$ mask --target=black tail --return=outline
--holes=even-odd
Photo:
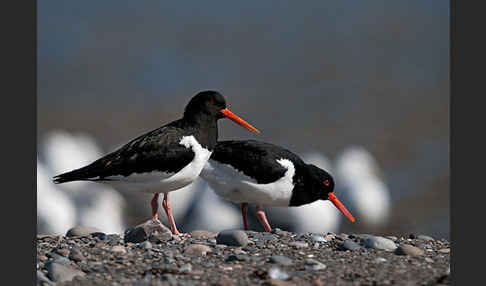
[[[89,165],[72,171],[61,174],[54,177],[53,178],[54,183],[58,184],[68,182],[75,181],[79,181],[96,180],[94,179],[97,176],[93,176],[93,170],[91,165]]]

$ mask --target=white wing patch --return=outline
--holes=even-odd
[[[290,160],[281,158],[276,161],[287,169],[283,177],[271,183],[263,184],[259,184],[253,179],[227,164],[222,164],[213,160],[209,160],[201,173],[201,177],[207,181],[209,185],[218,195],[227,200],[237,203],[251,203],[270,206],[288,206],[291,198],[294,185],[292,179],[295,173],[295,168],[293,164]]]
[[[167,173],[159,171],[132,174],[128,176],[111,176],[106,178],[112,180],[103,182],[116,188],[128,191],[140,191],[154,193],[167,193],[184,187],[192,183],[199,175],[204,166],[211,155],[212,152],[202,147],[196,139],[191,135],[189,136],[184,136],[179,143],[187,148],[191,148],[195,155],[192,161],[177,173]]]

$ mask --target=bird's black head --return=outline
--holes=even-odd
[[[189,102],[186,107],[184,113],[184,118],[191,120],[203,120],[203,118],[207,120],[217,120],[226,117],[245,128],[255,133],[259,133],[259,131],[248,123],[230,111],[227,107],[226,102],[224,98],[220,93],[216,91],[209,90],[197,93]]]
[[[338,199],[334,193],[334,188],[335,184],[332,176],[326,171],[311,164],[307,164],[308,168],[309,174],[311,178],[311,188],[314,193],[322,200],[328,200],[332,202],[348,219],[354,222],[354,218],[345,207]]]
[[[307,164],[308,168],[309,174],[311,178],[313,192],[318,194],[319,199],[326,200],[328,199],[328,194],[334,191],[334,180],[332,176],[326,171],[312,164]]]
[[[184,116],[190,117],[201,113],[209,115],[214,117],[218,119],[224,117],[221,113],[221,110],[224,110],[226,107],[226,102],[223,96],[219,92],[215,91],[207,90],[209,91],[203,91],[198,93],[190,100],[185,109]]]

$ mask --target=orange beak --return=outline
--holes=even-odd
[[[333,192],[330,192],[328,196],[328,198],[343,214],[352,222],[356,221],[355,220],[353,216],[351,214],[345,207],[338,199],[334,194]]]
[[[260,131],[233,113],[227,108],[223,109],[222,108],[221,112],[223,115],[239,125],[257,134],[261,133],[260,132]]]

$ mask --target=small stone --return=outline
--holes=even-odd
[[[192,265],[190,264],[185,264],[179,268],[179,272],[184,273],[188,273],[192,271]]]
[[[308,247],[308,243],[300,241],[295,241],[293,242],[289,242],[288,245],[292,247],[299,248],[306,248]]]
[[[434,241],[434,238],[431,237],[426,235],[420,234],[422,235],[418,235],[417,238],[418,239],[428,241]]]
[[[192,244],[185,248],[184,252],[185,254],[194,255],[206,255],[206,253],[211,252],[212,252],[212,250],[210,246],[199,244]]]
[[[364,246],[368,248],[378,249],[382,250],[391,251],[395,250],[397,247],[395,243],[391,240],[383,237],[377,236],[371,236],[373,237],[369,237],[364,240]]]
[[[264,235],[261,239],[261,240],[266,241],[270,241],[277,240],[277,238],[275,236],[271,235]]]
[[[69,255],[69,259],[74,260],[72,261],[80,262],[85,260],[86,259],[79,248],[72,248]]]
[[[304,263],[306,266],[305,268],[309,270],[313,270],[316,271],[321,270],[326,268],[328,267],[324,264],[314,259],[306,259],[305,258]]]
[[[205,239],[212,238],[216,237],[216,234],[205,230],[193,230],[190,234],[192,238],[199,239]]]
[[[46,268],[48,272],[48,275],[49,279],[55,282],[59,282],[70,281],[76,276],[80,276],[84,277],[86,275],[85,273],[74,268],[70,266],[65,265],[53,262],[52,263],[48,262],[47,264],[46,262]]]
[[[65,248],[60,248],[62,249],[56,249],[56,253],[57,253],[65,257],[67,257],[68,256],[70,252],[69,250]]]
[[[343,243],[339,245],[339,248],[342,250],[348,250],[353,251],[357,250],[361,248],[361,246],[357,244],[357,243],[350,239],[346,239]]]
[[[140,246],[143,249],[152,249],[152,243],[148,241],[145,241],[141,243]]]
[[[72,264],[70,260],[67,258],[62,256],[58,256],[56,257],[51,261],[53,262],[64,265],[70,265]]]
[[[385,238],[387,238],[395,242],[396,241],[399,239],[395,236],[385,236]]]
[[[416,235],[412,233],[413,234],[409,234],[409,239],[415,239],[418,237]]]
[[[288,265],[292,265],[293,263],[291,259],[285,256],[278,255],[274,255],[269,258],[269,262],[278,264],[288,266]]]
[[[131,227],[125,230],[124,235],[124,242],[140,243],[148,239],[153,242],[157,243],[170,240],[172,237],[171,231],[158,220],[151,219],[135,227]]]
[[[92,233],[101,232],[101,230],[97,228],[93,227],[80,226],[76,226],[68,230],[66,234],[67,237],[80,236],[86,236],[92,234]]]
[[[276,267],[271,267],[268,272],[268,276],[273,279],[275,279],[286,280],[290,278],[289,274],[281,270],[280,268]]]
[[[311,236],[311,240],[315,242],[327,242],[327,241],[322,235],[316,234],[312,234]]]
[[[385,259],[385,258],[379,257],[375,259],[375,262],[380,263],[388,261]]]
[[[124,246],[118,245],[111,247],[111,251],[117,254],[119,254],[123,255],[127,253],[127,252]]]
[[[317,279],[313,280],[311,285],[314,286],[323,286],[325,285],[323,281],[320,279]]]
[[[429,263],[433,263],[434,261],[434,260],[428,257],[425,257],[425,261]]]
[[[421,249],[417,247],[407,244],[402,244],[395,250],[395,254],[400,255],[418,256],[423,255],[424,251]]]
[[[450,248],[441,248],[443,249],[439,249],[438,252],[446,254],[450,253]]]
[[[220,232],[219,232],[216,238],[218,244],[221,244],[231,246],[238,246],[245,247],[248,243],[248,238],[247,234],[243,231],[239,230],[225,230]]]

